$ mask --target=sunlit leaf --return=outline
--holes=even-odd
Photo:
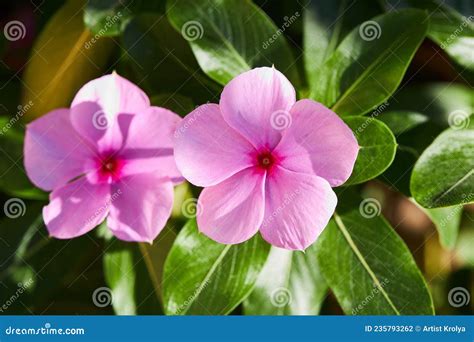
[[[116,313],[122,315],[149,314],[158,314],[162,313],[161,283],[164,263],[166,257],[176,236],[175,232],[170,228],[166,227],[160,234],[152,245],[145,244],[127,243],[113,239],[109,241],[104,254],[104,269],[107,285],[110,287],[113,298],[112,304]]]
[[[269,66],[273,65],[285,74],[295,83],[299,82],[298,72],[292,54],[283,34],[265,13],[250,1],[232,0],[205,0],[201,1],[181,0],[167,0],[167,14],[175,29],[183,35],[189,42],[202,70],[215,80],[224,85],[237,75],[258,66]],[[295,14],[294,21],[298,19]]]
[[[128,21],[134,16],[140,13],[147,12],[151,12],[164,13],[165,7],[165,1],[160,0],[156,1],[136,0],[89,0],[84,10],[84,22],[85,24],[93,34],[103,36],[115,36],[121,34]]]
[[[388,99],[395,91],[399,85],[412,58],[425,36],[428,25],[428,21],[426,13],[420,10],[409,9],[382,15],[365,22],[351,31],[325,63],[320,72],[321,77],[317,85],[313,88],[312,97],[330,107],[340,115],[358,115],[366,113]]]
[[[103,39],[96,40],[84,26],[82,18],[78,13],[82,8],[84,1],[76,0],[69,0],[49,21],[36,40],[32,50],[32,55],[28,63],[23,76],[23,104],[32,101],[33,105],[24,117],[30,120],[42,115],[53,109],[61,107],[68,107],[74,95],[81,86],[88,81],[98,76],[103,72],[115,44],[111,40]]]
[[[353,28],[365,21],[381,13],[381,9],[377,4],[370,0],[349,1],[345,0],[322,1],[314,0],[303,1],[304,15],[304,31],[303,40],[305,68],[308,81],[311,89],[317,86],[320,77],[319,73],[324,63],[331,55],[340,43]]]
[[[270,246],[258,235],[243,243],[235,245],[226,245],[215,242],[198,232],[195,220],[190,220],[179,234],[166,260],[163,278],[163,293],[165,313],[169,315],[221,315],[229,313],[249,295],[268,256]]]
[[[430,14],[430,24],[427,36],[440,45],[441,48],[457,62],[464,67],[474,70],[474,61],[473,57],[474,41],[474,24],[472,20],[472,8],[469,14],[471,17],[469,18],[462,15],[444,1],[428,0],[408,0],[412,6],[428,10]]]
[[[365,204],[361,207],[358,203],[352,204],[353,208],[348,207],[344,208],[339,207],[334,217],[325,229],[317,242],[318,261],[322,272],[342,308],[346,314],[361,315],[430,315],[434,313],[433,303],[425,282],[408,249],[402,240],[382,217],[378,216],[381,209],[376,207],[376,202],[370,204],[374,210],[367,210],[368,202],[360,202]]]
[[[470,123],[467,117],[464,122],[467,127],[462,129],[462,126],[448,129],[435,139],[433,143],[426,149],[418,160],[413,171],[410,185],[411,191],[416,201],[424,207],[429,208],[443,207],[472,202],[474,201],[474,121]]]
[[[320,272],[316,256],[316,250],[315,243],[303,252],[301,251],[290,251],[274,247],[271,249],[270,254],[264,267],[251,294],[244,303],[245,314],[250,315],[317,315],[326,296],[327,292],[327,285]]]
[[[440,208],[427,209],[420,206],[427,215],[431,220],[435,226],[438,232],[441,244],[448,249],[453,249],[456,244],[460,226],[463,209],[463,205],[457,205],[455,206]]]
[[[213,99],[214,94],[220,91],[220,87],[206,76],[200,69],[187,42],[172,27],[165,16],[156,14],[147,13],[136,16],[128,23],[122,36],[122,41],[124,49],[124,58],[131,67],[135,78],[140,82],[140,86],[150,94],[157,94],[168,93],[173,95],[177,93],[188,94],[197,104]]]
[[[345,123],[352,129],[360,147],[359,153],[351,176],[344,185],[350,185],[364,182],[376,177],[389,167],[394,158],[397,146],[396,141],[391,131],[385,124],[378,120],[369,117],[353,116],[344,118]]]

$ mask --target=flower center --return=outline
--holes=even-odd
[[[262,152],[257,156],[258,166],[261,168],[267,170],[271,168],[274,165],[275,161],[274,157],[273,156],[270,152]]]
[[[107,153],[100,157],[98,161],[98,172],[101,179],[105,181],[111,181],[109,180],[115,181],[120,178],[121,173],[124,163],[122,159],[112,153]]]

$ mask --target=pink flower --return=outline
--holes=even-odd
[[[171,111],[150,105],[149,99],[143,91],[127,80],[114,73],[91,81],[82,87],[76,95],[70,109],[56,109],[27,125],[24,150],[26,171],[32,182],[41,189],[51,191],[50,202],[43,210],[43,218],[51,236],[63,239],[72,238],[85,234],[107,218],[107,226],[117,238],[129,241],[152,241],[164,227],[171,212],[173,200],[173,183],[183,180],[176,166],[173,155],[173,133],[181,119]]]
[[[296,102],[294,88],[284,75],[273,68],[256,68],[233,79],[223,90],[219,104],[202,105],[192,112],[180,123],[175,134],[175,157],[180,172],[193,184],[205,187],[198,200],[200,211],[197,219],[199,230],[215,241],[227,244],[240,243],[249,239],[259,231],[265,240],[276,246],[293,250],[303,250],[314,242],[327,224],[336,207],[337,198],[331,187],[342,185],[351,174],[359,149],[357,142],[351,130],[336,114],[319,103],[306,99]]]

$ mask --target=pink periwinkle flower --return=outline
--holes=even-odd
[[[262,67],[246,72],[233,79],[223,90],[219,104],[205,104],[190,113],[178,126],[175,136],[175,158],[180,172],[193,184],[205,187],[198,200],[199,213],[197,223],[200,231],[217,242],[228,244],[240,243],[249,239],[259,231],[265,240],[275,246],[293,250],[304,250],[315,241],[327,224],[336,207],[337,198],[331,187],[335,187],[344,183],[352,172],[359,148],[351,129],[331,110],[313,100],[305,99],[296,102],[295,89],[282,73],[272,68]]]
[[[32,182],[41,189],[51,191],[50,202],[43,210],[43,218],[51,236],[62,239],[72,238],[85,234],[107,218],[107,226],[117,238],[128,241],[140,241],[151,242],[163,228],[170,215],[173,201],[173,184],[183,180],[173,158],[173,134],[181,119],[171,111],[150,105],[150,101],[143,91],[127,80],[114,73],[91,81],[82,87],[76,95],[70,109],[56,109],[28,124],[26,131],[24,151],[26,171]]]

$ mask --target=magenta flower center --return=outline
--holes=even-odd
[[[104,181],[116,181],[120,178],[122,169],[124,165],[124,161],[114,154],[112,153],[106,153],[99,157],[98,164],[98,171],[100,179]]]
[[[267,170],[271,169],[272,167],[275,163],[275,159],[271,152],[269,152],[265,151],[267,152],[262,152],[258,154],[257,159],[257,163],[260,168]]]

